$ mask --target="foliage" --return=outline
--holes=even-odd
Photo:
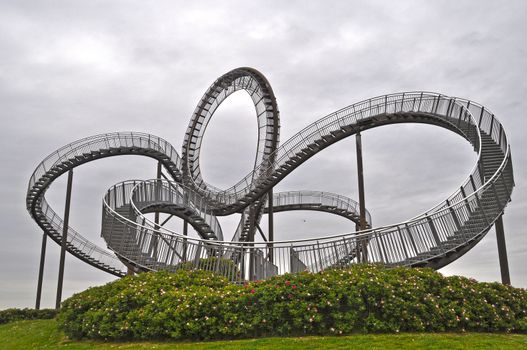
[[[439,273],[430,269],[395,268],[387,269],[373,265],[357,265],[345,270],[330,270],[315,274],[306,272],[273,277],[267,280],[238,285],[228,283],[226,278],[207,271],[179,271],[173,274],[165,272],[147,273],[125,278],[101,287],[91,288],[66,300],[59,315],[59,323],[68,336],[76,338],[127,339],[223,339],[267,336],[349,334],[353,332],[470,331],[493,332],[527,332],[527,294],[526,290],[494,283],[482,283],[462,277],[444,277]]]
[[[0,324],[2,324],[14,321],[24,320],[47,319],[51,319],[55,317],[57,313],[57,311],[53,309],[43,309],[39,310],[26,308],[23,309],[11,308],[10,309],[0,310]]]

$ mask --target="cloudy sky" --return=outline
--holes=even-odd
[[[503,124],[512,146],[516,186],[504,218],[512,284],[527,288],[525,217],[527,206],[527,179],[526,58],[527,4],[523,1],[477,1],[285,1],[212,1],[208,2],[144,1],[0,1],[0,116],[2,135],[0,139],[0,308],[33,306],[42,233],[25,210],[26,183],[37,164],[51,152],[72,141],[90,135],[114,131],[141,131],[161,136],[180,149],[190,115],[203,92],[220,75],[238,66],[251,66],[261,71],[273,85],[281,113],[282,142],[311,122],[352,103],[386,93],[423,90],[471,99],[489,107]],[[434,206],[457,188],[469,173],[477,157],[468,143],[453,133],[427,125],[399,125],[380,128],[363,133],[366,203],[376,226],[408,219]],[[250,170],[256,145],[256,120],[249,97],[240,91],[225,102],[212,120],[203,143],[202,160],[204,180],[218,186],[230,186]],[[70,224],[84,235],[104,247],[100,234],[101,200],[106,188],[124,179],[145,179],[155,177],[155,162],[146,158],[128,156],[89,163],[75,170]],[[349,138],[329,148],[312,158],[278,185],[277,191],[308,189],[330,191],[357,198],[354,138]],[[277,213],[275,235],[279,239],[352,232],[354,226],[341,218],[311,212]],[[495,235],[493,229],[471,252],[440,271],[448,275],[457,274],[492,282],[500,278]],[[64,296],[115,278],[68,256],[65,274]],[[56,289],[59,248],[49,240],[42,306],[53,307]],[[58,213],[63,211],[65,175],[55,182],[46,197]],[[234,231],[238,217],[220,218],[227,237]],[[171,225],[175,230],[182,224],[176,220]]]

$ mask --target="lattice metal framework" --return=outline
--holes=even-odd
[[[78,258],[119,277],[126,273],[125,266],[132,266],[139,270],[175,270],[189,264],[199,268],[220,270],[236,282],[303,270],[318,271],[331,267],[342,267],[359,262],[381,263],[390,266],[425,266],[440,268],[458,258],[474,246],[500,218],[511,197],[514,182],[510,148],[502,125],[487,108],[469,100],[426,92],[408,92],[379,96],[345,107],[309,125],[279,146],[279,115],[273,91],[262,74],[251,68],[239,68],[227,73],[215,81],[203,96],[194,112],[185,135],[181,158],[168,141],[145,133],[112,133],[93,136],[71,143],[52,153],[40,163],[30,178],[26,200],[28,211],[45,233],[59,244],[63,233],[67,231],[67,250]],[[479,157],[466,180],[446,199],[427,211],[404,222],[381,227],[371,227],[371,216],[367,215],[368,226],[365,230],[326,237],[285,241],[254,242],[254,233],[263,214],[269,211],[268,194],[276,184],[311,157],[334,143],[368,129],[395,123],[423,123],[439,126],[455,132],[470,142]],[[79,165],[102,158],[125,154],[147,156],[159,161],[170,178],[139,181],[126,181],[115,185],[104,195],[103,206],[102,235],[113,253],[90,242],[71,227],[64,228],[63,219],[46,203],[45,192],[56,178]],[[199,158],[201,144],[207,126],[217,108],[229,95],[238,90],[245,90],[254,102],[258,123],[258,145],[254,169],[231,188],[218,189],[205,182],[201,175]],[[358,204],[349,198],[331,193],[308,191],[274,193],[272,197],[273,212],[289,210],[318,210],[342,216],[358,223]],[[197,231],[201,238],[192,238],[170,230],[144,216],[147,212],[162,212],[181,217]],[[225,241],[217,217],[242,212],[242,218],[232,242]],[[222,263],[223,259],[233,262],[227,265]]]

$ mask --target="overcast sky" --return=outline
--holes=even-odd
[[[281,142],[312,122],[354,102],[392,92],[423,90],[471,99],[489,107],[503,124],[512,146],[516,186],[504,218],[512,284],[527,288],[525,217],[527,206],[527,179],[526,61],[527,3],[523,1],[236,1],[41,1],[0,1],[0,167],[0,307],[33,307],[42,233],[24,208],[28,179],[39,162],[53,151],[70,142],[89,135],[115,131],[141,131],[164,137],[179,150],[191,113],[206,88],[222,74],[241,65],[259,69],[273,85],[281,114]],[[363,132],[366,203],[376,226],[409,219],[443,200],[463,182],[477,158],[467,141],[441,128],[423,125],[396,125]],[[222,188],[233,184],[250,170],[257,140],[256,118],[249,97],[238,91],[219,108],[208,128],[202,148],[203,177],[209,182]],[[155,177],[155,162],[142,157],[125,156],[90,163],[75,169],[70,225],[101,246],[105,246],[100,236],[101,198],[109,186],[124,179],[145,179]],[[310,189],[335,192],[357,199],[357,186],[354,138],[346,139],[315,156],[279,184],[275,191]],[[284,239],[351,232],[354,226],[340,217],[310,212],[276,213],[275,238]],[[458,274],[484,281],[500,280],[495,234],[492,229],[484,239],[463,257],[440,271],[447,275]],[[69,256],[65,270],[64,297],[115,278]],[[59,248],[49,240],[42,306],[53,307],[56,289]],[[63,175],[48,192],[47,198],[56,211],[62,213],[66,183]],[[227,238],[234,232],[238,217],[220,218]],[[177,229],[182,224],[176,220],[171,227]]]

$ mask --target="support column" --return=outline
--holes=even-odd
[[[511,285],[508,263],[505,240],[504,229],[502,218],[503,214],[498,217],[495,223],[495,229],[496,233],[498,250],[500,267],[502,283],[506,285]]]
[[[254,244],[256,227],[255,222],[256,218],[255,211],[252,207],[249,213],[249,217],[250,223],[248,235],[248,239],[249,245],[248,243],[249,251],[249,279],[250,281],[254,280],[255,265],[254,256],[255,251],[254,248]]]
[[[183,261],[187,261],[187,240],[188,239],[184,238],[183,245]],[[188,223],[184,218],[183,229],[183,235],[186,236],[188,235]]]
[[[129,276],[134,276],[135,274],[135,270],[131,264],[126,264],[125,262],[126,269],[127,267],[127,271],[126,275]]]
[[[187,254],[188,246],[188,242],[186,238],[183,239],[183,244],[182,261],[187,261],[187,257],[188,253]],[[185,219],[183,219],[183,234],[184,236],[188,236],[188,221]],[[184,201],[185,206],[188,207],[189,205],[188,194],[184,191],[186,191],[182,186],[183,191]]]
[[[42,238],[41,254],[40,259],[39,273],[38,277],[37,292],[36,298],[35,309],[39,310],[40,308],[41,297],[43,278],[45,259],[46,249],[47,239],[47,235],[45,231],[44,232]]]
[[[358,180],[359,202],[360,217],[359,226],[360,230],[366,230],[365,202],[364,187],[363,171],[362,148],[361,136],[360,132],[356,134],[356,146],[357,166]],[[367,242],[362,242],[362,253],[359,261],[363,262],[367,262]]]
[[[157,180],[161,180],[162,174],[162,166],[161,162],[158,162],[157,167],[157,171],[156,176]],[[155,212],[155,217],[154,221],[156,225],[156,228],[159,228],[159,212]]]
[[[155,241],[153,247],[154,247],[153,256],[157,263],[158,257],[158,249],[159,237],[156,232],[155,234],[154,232]],[[160,217],[159,213],[157,210],[154,215],[154,229],[157,230],[161,227],[159,225]],[[161,162],[158,162],[157,165],[156,179],[161,180],[162,174],[162,166]],[[160,194],[162,190],[158,189],[155,191]],[[158,183],[159,187],[161,185],[161,181],[160,181]],[[160,199],[159,197],[158,200]]]
[[[273,193],[273,189],[271,188],[268,192],[268,240],[269,242],[273,242],[274,240],[274,214]],[[272,264],[274,260],[273,243],[270,243],[268,245],[268,259]]]
[[[56,300],[55,308],[59,310],[62,296],[63,282],[64,269],[65,257],[67,242],[67,236],[69,225],[69,219],[71,199],[71,195],[73,175],[73,170],[69,170],[68,174],[67,187],[65,206],[61,246],[60,259],[58,280]]]

